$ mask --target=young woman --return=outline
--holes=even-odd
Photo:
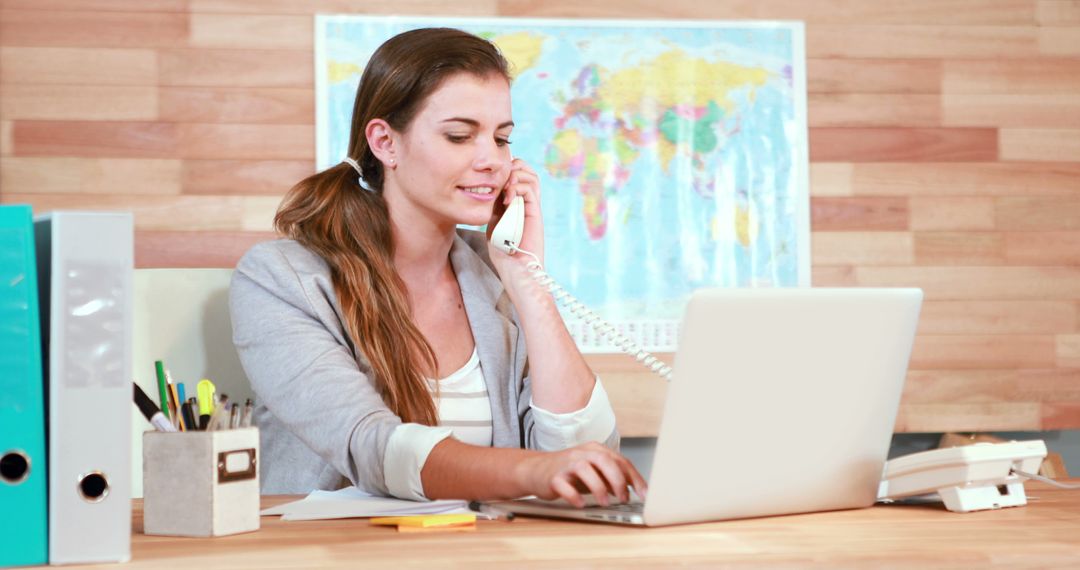
[[[525,199],[525,230],[520,247],[544,259],[538,175],[509,151],[512,122],[507,62],[491,43],[456,29],[422,29],[401,34],[382,44],[369,61],[357,90],[347,160],[298,183],[286,196],[274,221],[286,239],[256,245],[239,263],[229,292],[235,344],[258,399],[254,417],[262,432],[261,473],[264,493],[298,493],[353,484],[372,493],[415,499],[455,498],[488,499],[531,495],[583,504],[582,493],[593,493],[601,504],[628,500],[628,485],[644,495],[645,483],[635,468],[617,452],[619,440],[611,407],[598,379],[588,368],[564,326],[551,295],[528,274],[526,255],[508,255],[490,246],[484,234],[457,230],[457,224],[493,225],[513,196]]]

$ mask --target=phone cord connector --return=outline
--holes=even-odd
[[[621,333],[612,325],[596,314],[558,284],[544,269],[537,256],[530,252],[514,247],[514,251],[525,254],[533,259],[527,263],[527,268],[534,279],[543,286],[547,288],[557,302],[563,304],[569,312],[589,325],[599,334],[609,339],[623,352],[632,356],[651,371],[668,381],[672,380],[672,368],[668,365],[640,347],[632,340]]]

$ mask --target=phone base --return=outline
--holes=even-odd
[[[980,484],[969,486],[957,486],[938,489],[938,494],[949,511],[961,513],[1021,506],[1027,505],[1027,501],[1023,481],[1020,477],[1011,477],[1000,484]]]

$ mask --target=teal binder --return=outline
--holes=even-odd
[[[1,205],[0,210],[0,502],[4,512],[0,519],[0,567],[48,563],[47,487],[44,402],[36,261],[31,207],[18,205]]]

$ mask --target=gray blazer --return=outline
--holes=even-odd
[[[279,240],[257,244],[239,262],[230,286],[230,306],[234,340],[243,368],[256,394],[255,421],[261,432],[260,490],[265,494],[306,493],[316,489],[334,490],[351,484],[373,494],[389,495],[382,463],[389,437],[401,420],[385,406],[370,375],[372,370],[347,333],[326,262],[294,240]],[[490,398],[494,447],[535,448],[525,339],[514,308],[490,262],[483,233],[459,230],[449,256],[458,280]],[[618,450],[619,436],[614,430],[604,445]]]

